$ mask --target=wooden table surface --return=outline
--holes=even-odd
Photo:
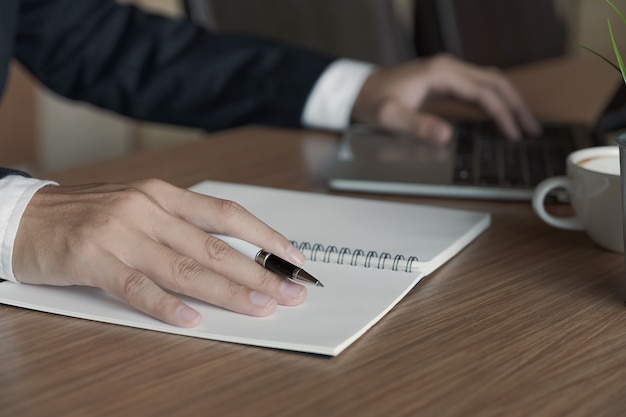
[[[358,196],[488,211],[492,213],[493,226],[467,248],[419,284],[377,324],[340,355],[333,358],[184,337],[0,306],[0,415],[13,416],[549,416],[626,416],[626,307],[624,300],[625,269],[623,256],[600,249],[582,233],[558,230],[547,226],[534,215],[529,203],[434,199],[351,194]],[[337,144],[334,134],[250,127],[211,135],[205,139],[48,175],[64,183],[129,180],[155,176],[183,187],[208,179],[328,193],[318,175]]]

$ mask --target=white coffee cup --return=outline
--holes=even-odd
[[[616,252],[624,252],[622,221],[619,150],[618,146],[604,146],[584,149],[571,153],[567,159],[567,176],[561,176],[549,178],[540,183],[535,189],[532,202],[534,210],[540,218],[548,224],[558,228],[573,230],[584,230],[595,243],[604,248]],[[568,195],[575,215],[571,217],[559,217],[547,212],[545,206],[545,199],[548,194],[557,189],[563,189]]]

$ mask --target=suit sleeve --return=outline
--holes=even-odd
[[[19,170],[12,169],[0,167],[0,178],[7,177],[5,176],[12,175],[18,175],[26,177],[30,177],[30,174],[27,173]]]
[[[291,127],[299,126],[305,102],[317,79],[334,58],[277,42],[238,35],[212,33],[186,20],[175,20],[146,13],[132,6],[118,4],[112,0],[22,0],[14,54],[31,73],[50,89],[65,97],[90,103],[141,120],[198,127],[211,131],[250,123],[267,124]]]

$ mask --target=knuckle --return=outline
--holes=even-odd
[[[234,281],[228,281],[224,289],[225,293],[225,298],[228,299],[236,299],[240,297],[243,293],[245,291],[245,287],[242,285]]]
[[[152,191],[162,189],[168,186],[168,183],[160,179],[154,178],[148,178],[133,182],[136,188],[148,191]]]
[[[233,201],[224,199],[220,199],[218,204],[218,210],[221,216],[226,219],[235,219],[240,217],[247,213],[247,210],[242,207],[241,205]]]
[[[208,237],[205,241],[205,252],[207,255],[209,262],[213,261],[218,262],[224,260],[232,250],[230,246],[225,242],[219,239]]]
[[[146,195],[138,188],[134,187],[129,187],[120,191],[115,195],[114,200],[118,208],[125,209],[129,206],[133,206],[137,204],[143,204],[148,200]]]
[[[255,271],[256,271],[253,277],[253,282],[257,283],[258,288],[264,288],[266,289],[275,287],[277,282],[277,275],[262,268],[256,268]]]
[[[128,274],[122,278],[121,287],[122,293],[127,299],[132,300],[139,298],[142,293],[146,290],[148,284],[147,279],[142,273],[136,271]]]
[[[176,292],[181,292],[181,290],[185,285],[186,282],[194,280],[204,271],[204,267],[194,260],[193,258],[183,256],[176,259],[172,265],[172,273],[173,281],[170,286],[170,289]]]
[[[137,187],[132,186],[128,186],[107,195],[105,203],[101,205],[93,211],[91,221],[98,225],[108,225],[117,217],[123,217],[127,216],[131,213],[135,213],[139,210],[144,210],[152,203],[147,195]]]

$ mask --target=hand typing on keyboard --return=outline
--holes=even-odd
[[[509,80],[497,69],[478,66],[461,61],[449,55],[439,55],[429,59],[414,60],[392,68],[380,69],[372,74],[366,81],[354,104],[352,115],[355,120],[402,133],[408,133],[423,139],[446,143],[453,137],[453,129],[451,123],[436,115],[421,109],[427,101],[438,96],[451,96],[477,105],[489,115],[507,138],[518,139],[526,135],[538,135],[541,129],[539,124]]]

